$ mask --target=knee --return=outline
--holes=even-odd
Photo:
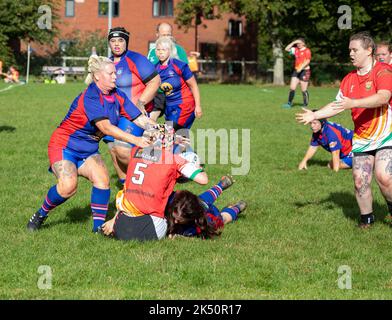
[[[382,172],[376,172],[376,174],[375,174],[377,182],[381,188],[388,188],[392,187],[392,179],[390,175]]]
[[[94,186],[100,189],[109,189],[110,187],[110,181],[109,174],[106,172],[96,172],[98,173],[94,173],[90,180]]]
[[[358,191],[363,189],[365,183],[363,179],[360,175],[354,175],[353,177],[355,190]]]
[[[115,155],[118,160],[123,163],[127,164],[129,161],[130,153],[131,149],[130,148],[120,147],[116,146],[118,147],[113,148],[112,151]]]
[[[68,179],[66,180],[59,180],[57,186],[57,190],[60,195],[64,198],[69,198],[73,196],[76,193],[77,189],[77,179]]]

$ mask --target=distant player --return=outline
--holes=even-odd
[[[291,108],[297,86],[299,83],[302,91],[303,99],[303,105],[304,107],[308,106],[309,102],[309,94],[307,90],[310,78],[311,73],[310,66],[311,57],[311,53],[310,49],[306,47],[305,40],[302,38],[298,38],[300,39],[295,40],[286,46],[285,50],[295,57],[294,68],[291,78],[289,95],[287,103],[282,106],[284,108]]]
[[[203,115],[200,102],[200,94],[198,86],[194,76],[187,64],[179,60],[172,57],[172,54],[175,49],[174,44],[170,38],[166,37],[161,37],[156,42],[156,50],[159,61],[155,67],[161,78],[161,88],[166,97],[165,120],[173,122],[173,126],[175,130],[184,129],[190,129],[196,117],[199,118]]]
[[[309,124],[313,132],[310,145],[304,157],[297,168],[300,170],[307,169],[307,163],[315,154],[319,146],[332,154],[332,160],[328,163],[328,167],[336,172],[340,169],[348,169],[352,167],[352,143],[353,131],[345,128],[338,124],[327,121],[323,119],[321,120],[314,120]]]
[[[173,30],[172,26],[168,23],[164,22],[158,24],[156,30],[156,38],[158,39],[161,37],[173,37]],[[175,43],[176,51],[177,51],[178,59],[182,61],[187,64],[188,64],[188,60],[187,55],[185,49],[181,46],[179,44]],[[154,46],[155,47],[151,48],[149,52],[147,57],[151,63],[155,65],[159,61],[156,52],[156,47]],[[174,38],[172,38],[173,40],[174,42]]]
[[[385,63],[391,65],[392,63],[392,48],[390,43],[386,42],[379,42],[378,44],[377,42],[376,55],[375,54],[377,61]]]
[[[129,42],[129,32],[121,27],[117,27],[110,30],[108,37],[109,45],[113,54],[111,58],[115,63],[117,79],[116,82],[117,88],[124,92],[129,99],[143,112],[149,113],[153,111],[153,106],[152,101],[160,85],[160,78],[153,65],[149,62],[145,56],[133,51],[127,50]],[[130,152],[132,145],[116,140],[111,137],[105,137],[104,141],[108,143],[109,150],[120,182],[123,183],[125,179]],[[117,127],[136,136],[141,136],[144,130],[124,117],[121,117]]]
[[[169,197],[173,191],[176,181],[180,176],[184,176],[200,184],[208,184],[208,179],[207,175],[200,166],[185,159],[179,155],[173,153],[172,141],[168,138],[168,131],[165,129],[165,134],[154,142],[154,147],[144,148],[145,149],[134,147],[131,154],[124,189],[118,193],[116,202],[118,211],[115,217],[107,222],[103,227],[103,232],[107,235],[111,234],[116,238],[120,240],[156,240],[165,237],[167,229],[167,221],[164,214],[166,205]]]
[[[340,89],[336,97],[336,101],[332,102],[315,112],[304,108],[303,112],[296,115],[297,122],[307,124],[316,119],[328,118],[350,109],[354,125],[354,131],[352,151],[354,155],[352,168],[356,199],[360,210],[360,228],[367,228],[371,226],[375,218],[373,212],[373,199],[371,187],[371,182],[374,175],[381,192],[387,203],[389,212],[392,213],[392,79],[392,66],[376,61],[374,57],[376,48],[373,38],[367,32],[361,32],[350,36],[349,47],[350,57],[353,65],[356,69],[347,74],[341,82]]]

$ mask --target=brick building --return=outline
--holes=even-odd
[[[113,15],[112,26],[124,26],[131,34],[129,49],[142,53],[147,54],[150,45],[155,42],[156,25],[161,22],[167,22],[174,26],[173,34],[177,42],[183,46],[187,52],[194,50],[201,52],[201,58],[233,60],[256,60],[257,54],[256,28],[253,24],[247,23],[246,19],[233,14],[226,14],[219,20],[212,20],[202,19],[207,28],[200,25],[197,29],[197,39],[195,29],[191,28],[186,32],[175,25],[175,6],[181,0],[113,0]],[[72,39],[66,38],[77,30],[84,32],[102,30],[106,35],[108,26],[108,0],[62,0],[59,14],[61,22],[58,26],[60,30],[60,35],[57,41],[58,46],[63,45]]]

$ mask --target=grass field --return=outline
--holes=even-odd
[[[388,211],[377,187],[373,184],[376,221],[374,229],[363,231],[356,228],[358,213],[350,170],[332,173],[325,167],[331,156],[321,149],[309,164],[307,172],[298,171],[297,166],[307,148],[310,137],[310,128],[295,123],[294,116],[300,107],[302,96],[298,89],[296,98],[297,106],[289,111],[279,108],[287,99],[288,88],[235,85],[201,85],[202,101],[205,116],[194,124],[194,128],[251,129],[250,171],[246,176],[236,176],[236,184],[217,201],[218,207],[243,198],[250,204],[245,215],[237,222],[227,226],[218,240],[180,239],[143,243],[114,241],[91,233],[90,198],[90,184],[81,178],[78,192],[73,198],[52,212],[43,229],[33,235],[25,230],[27,221],[40,205],[49,187],[56,181],[48,172],[47,145],[51,133],[65,115],[72,100],[84,88],[83,84],[52,85],[32,84],[0,92],[0,183],[1,230],[0,299],[392,299],[392,253],[390,249],[392,229],[382,220]],[[337,88],[316,88],[310,87],[311,107],[319,107],[335,97]],[[341,290],[338,285],[338,268],[344,265],[350,266],[352,274],[352,290]],[[52,273],[52,288],[47,290],[39,289],[37,285],[40,275],[38,268],[43,265],[50,266]],[[206,170],[212,183],[231,170],[231,165],[207,164]],[[111,206],[113,215],[116,179],[105,145],[101,144],[101,152],[110,170],[112,183]],[[335,121],[352,129],[351,116],[347,113],[336,117]],[[190,183],[179,186],[200,193],[203,188]]]

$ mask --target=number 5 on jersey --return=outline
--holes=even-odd
[[[144,180],[144,172],[140,169],[145,168],[143,169],[147,168],[147,164],[143,163],[137,163],[135,167],[133,175],[131,179],[132,182],[137,185],[142,185],[142,184]]]

